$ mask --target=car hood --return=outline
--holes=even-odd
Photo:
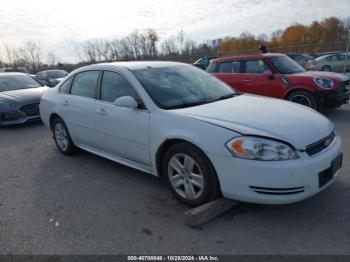
[[[331,72],[317,71],[307,71],[302,73],[292,74],[288,75],[288,78],[299,77],[323,77],[340,81],[345,81],[349,80],[349,78],[343,74]]]
[[[233,98],[189,108],[172,110],[173,112],[202,121],[229,129],[236,132],[247,135],[255,135],[273,138],[287,142],[291,144],[298,149],[305,149],[305,147],[322,139],[329,135],[334,128],[333,124],[325,117],[312,109],[293,103],[277,99],[274,99],[251,95],[244,94]]]
[[[48,87],[41,87],[37,88],[33,88],[25,89],[10,91],[0,92],[0,101],[8,102],[13,103],[18,103],[31,102],[38,101],[39,103],[40,98],[44,91],[48,89]]]

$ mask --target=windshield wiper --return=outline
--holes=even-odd
[[[169,109],[178,109],[190,107],[195,106],[206,104],[212,101],[198,101],[200,102],[185,103],[178,105],[166,108]]]
[[[240,93],[233,93],[225,95],[219,97],[219,98],[212,100],[209,102],[214,102],[227,99],[232,98],[232,97],[240,95]]]

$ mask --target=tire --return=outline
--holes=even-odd
[[[319,106],[314,96],[311,94],[305,91],[298,91],[291,93],[287,98],[288,101],[300,104],[314,109],[317,110],[319,109]]]
[[[322,71],[331,72],[332,70],[330,66],[326,65],[322,67],[321,70]]]
[[[190,206],[199,206],[217,198],[220,194],[220,189],[219,184],[215,170],[210,161],[204,153],[196,147],[186,142],[173,145],[169,149],[165,154],[162,165],[162,172],[171,192],[182,202]]]
[[[64,122],[61,118],[55,118],[52,124],[53,137],[56,145],[59,151],[65,155],[72,155],[76,153],[78,151],[76,146],[74,144],[69,134],[69,132]]]

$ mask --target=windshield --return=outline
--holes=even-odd
[[[46,73],[48,78],[64,78],[67,74],[67,72],[63,71],[47,71],[47,73]]]
[[[154,101],[160,108],[166,109],[183,108],[208,103],[227,98],[229,98],[237,94],[227,85],[216,78],[197,68],[190,66],[177,66],[175,67],[151,68],[145,69],[133,70],[134,74]]]
[[[271,60],[272,63],[281,74],[291,74],[305,72],[306,70],[293,60],[290,58],[286,56],[275,56],[277,57],[272,57]]]
[[[15,75],[11,76],[1,76],[0,79],[0,92],[11,91],[22,89],[33,88],[41,87],[42,85],[33,79],[29,76],[25,75]]]

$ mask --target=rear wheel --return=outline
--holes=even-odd
[[[66,155],[72,155],[77,152],[77,147],[74,145],[70,136],[67,128],[65,124],[61,118],[56,118],[53,122],[52,126],[53,128],[53,134],[56,145],[60,152]]]
[[[191,206],[197,206],[208,202],[218,197],[220,193],[219,185],[216,173],[210,161],[203,152],[193,145],[186,143],[179,143],[172,146],[166,153],[164,158],[162,170],[165,179],[172,193],[182,202]]]
[[[305,91],[296,91],[289,95],[287,99],[288,101],[303,105],[314,109],[317,110],[318,108],[318,104],[314,96],[311,94]]]

